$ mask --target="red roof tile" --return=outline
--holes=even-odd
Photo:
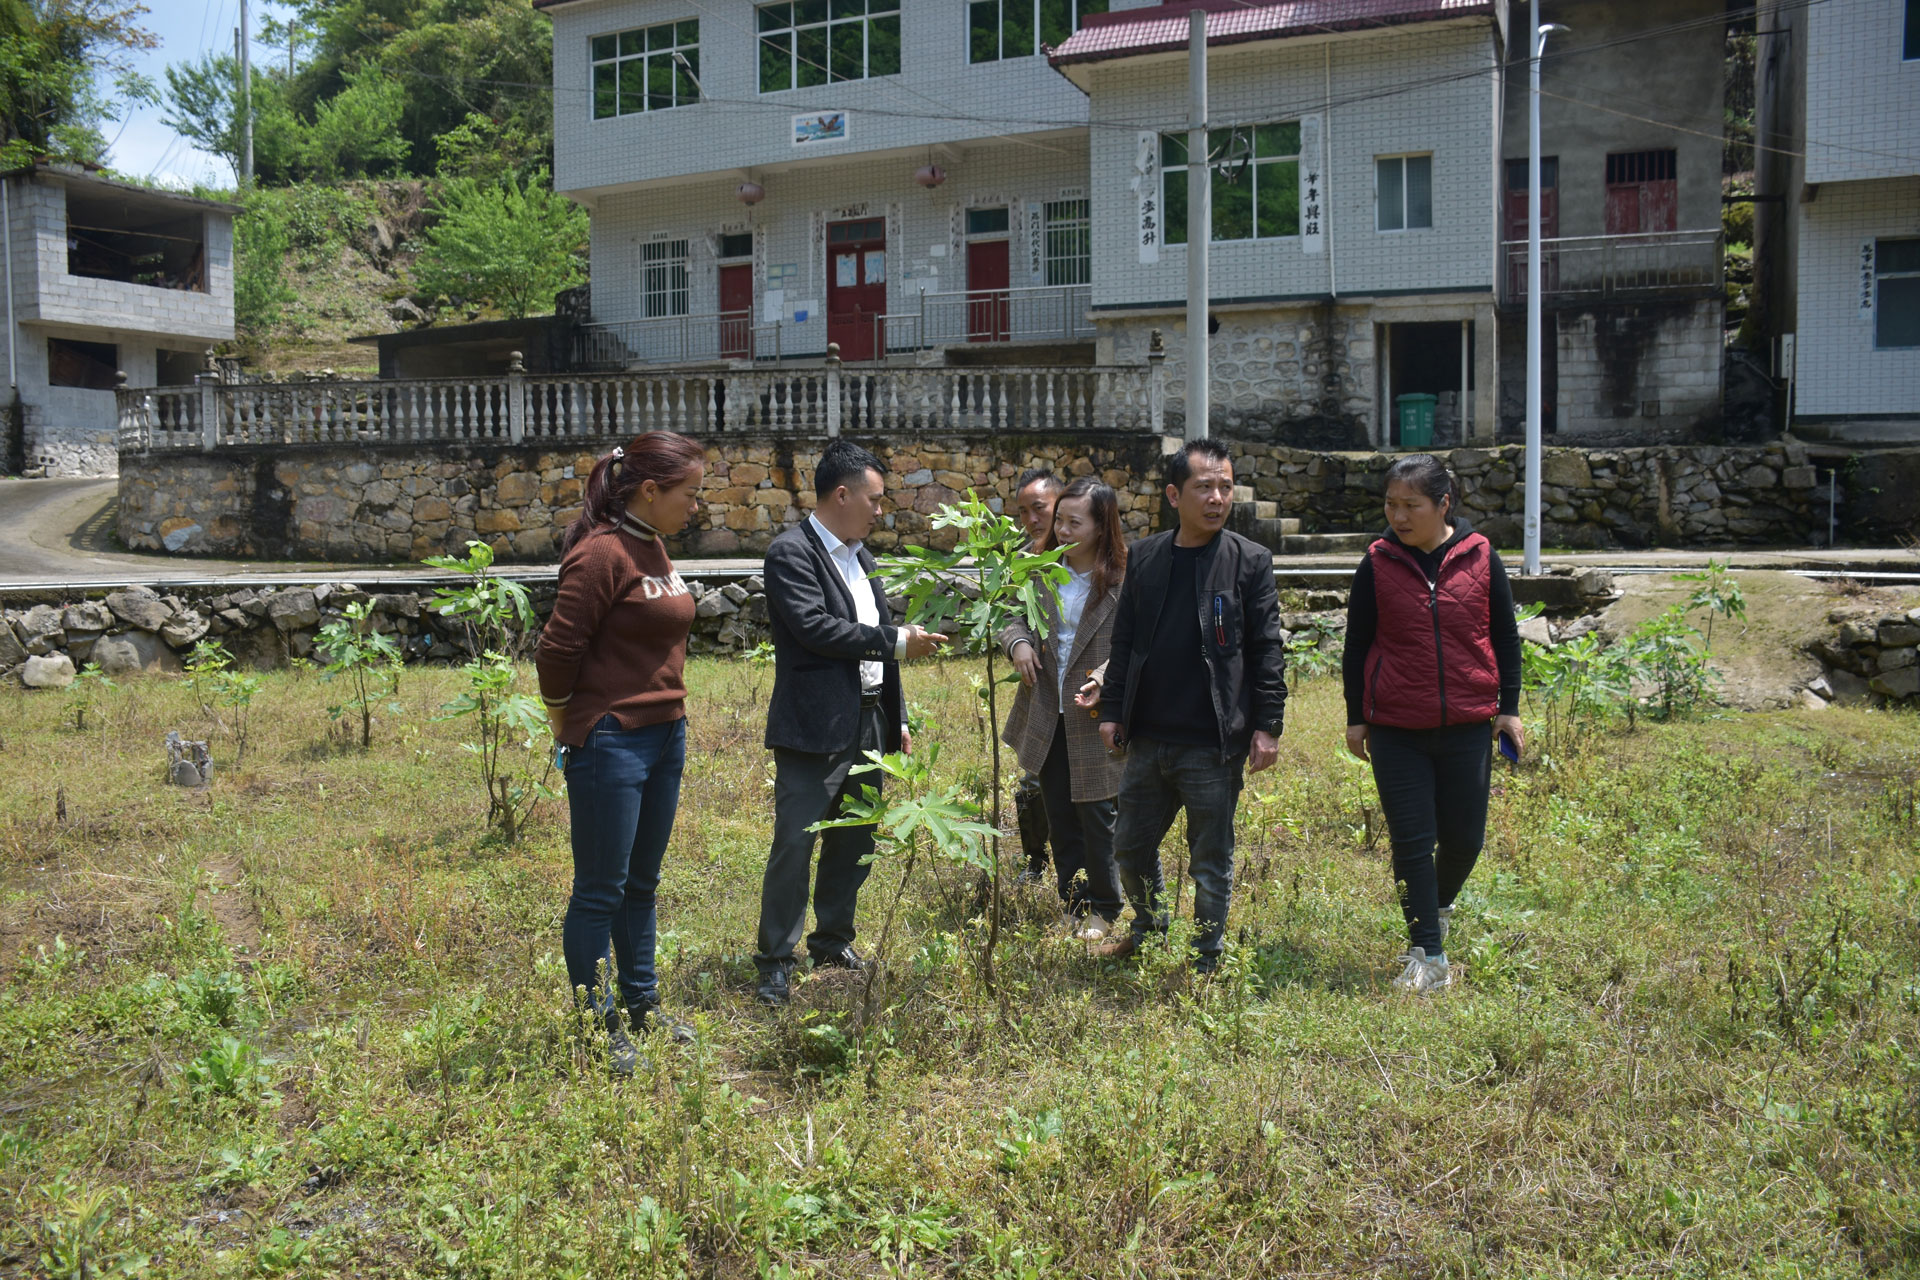
[[[1181,50],[1188,46],[1189,13],[1196,7],[1208,11],[1208,46],[1437,21],[1495,13],[1495,0],[1288,0],[1282,3],[1255,4],[1242,0],[1202,0],[1198,3],[1177,3],[1087,16],[1081,28],[1050,53],[1051,65],[1059,66]]]

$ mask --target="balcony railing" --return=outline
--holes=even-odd
[[[918,294],[912,311],[878,317],[886,352],[912,351],[947,345],[1051,341],[1064,343],[1092,339],[1096,330],[1088,317],[1092,288],[1086,284]]]
[[[1552,238],[1541,240],[1541,285],[1543,299],[1594,300],[1656,296],[1665,293],[1713,293],[1723,282],[1723,240],[1718,229],[1621,235]],[[1507,300],[1518,301],[1526,298],[1528,244],[1524,239],[1504,242]]]
[[[535,376],[516,371],[501,377],[232,385],[209,377],[189,387],[118,388],[119,448],[124,453],[252,447],[401,445],[429,442],[512,445],[629,437],[656,428],[707,436],[729,433],[837,435],[844,429],[866,432],[1162,432],[1164,418],[1162,355],[1135,366],[950,368],[844,368],[835,356],[817,369],[668,370]]]
[[[575,370],[610,372],[646,365],[712,363],[740,360],[779,360],[782,355],[782,326],[781,322],[756,323],[748,311],[695,314],[586,325],[575,331],[572,344],[572,366]]]

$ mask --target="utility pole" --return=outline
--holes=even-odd
[[[243,135],[243,148],[240,181],[242,189],[252,187],[254,166],[253,145],[253,126],[251,109],[250,30],[248,0],[239,0],[240,25],[236,37]]]
[[[1189,69],[1190,91],[1190,114],[1187,150],[1187,260],[1188,264],[1187,319],[1186,439],[1205,439],[1209,434],[1210,397],[1209,304],[1209,256],[1211,232],[1210,171],[1207,131],[1207,72],[1206,11],[1198,6],[1190,11]]]
[[[1542,212],[1540,119],[1541,89],[1541,59],[1548,33],[1569,30],[1561,24],[1539,24],[1539,0],[1530,0],[1529,45],[1529,200],[1527,278],[1526,353],[1526,474],[1524,496],[1524,573],[1541,573],[1541,509],[1543,453],[1542,358],[1543,333],[1540,232]]]

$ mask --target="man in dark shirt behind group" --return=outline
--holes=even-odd
[[[1131,956],[1148,931],[1165,932],[1169,922],[1159,847],[1179,810],[1186,809],[1189,860],[1195,883],[1196,969],[1208,973],[1218,966],[1232,887],[1235,809],[1247,767],[1257,773],[1275,763],[1286,695],[1278,603],[1270,551],[1223,528],[1232,503],[1233,475],[1229,451],[1213,440],[1196,440],[1167,459],[1167,497],[1178,515],[1178,529],[1146,538],[1133,546],[1113,626],[1112,649],[1101,691],[1100,730],[1110,752],[1126,754],[1114,841],[1121,881],[1135,913],[1131,931],[1095,949],[1100,956]]]

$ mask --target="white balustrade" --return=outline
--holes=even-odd
[[[671,430],[700,437],[743,433],[827,435],[831,419],[847,434],[864,434],[1148,432],[1158,429],[1153,383],[1159,373],[1150,367],[896,367],[828,365],[824,367],[595,373],[442,379],[245,384],[206,383],[181,388],[119,389],[119,447],[131,451],[277,446],[349,446],[446,442],[468,444],[599,442],[628,438],[652,430]]]

